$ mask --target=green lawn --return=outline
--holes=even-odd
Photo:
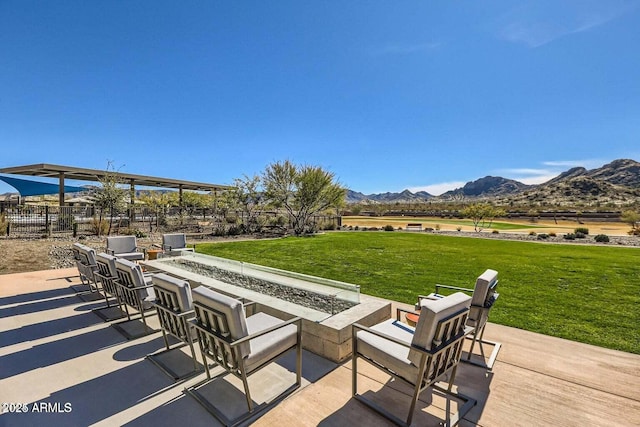
[[[595,345],[640,354],[640,248],[567,245],[466,238],[427,234],[376,232],[339,232],[311,237],[196,245],[198,252],[359,284],[363,293],[413,304],[417,295],[432,292],[436,283],[472,287],[476,277],[489,267],[498,271],[500,297],[491,314],[492,322]]]

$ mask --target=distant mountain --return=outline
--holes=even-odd
[[[463,196],[468,197],[483,197],[506,196],[519,193],[531,187],[518,181],[500,177],[486,176],[486,177],[467,183],[461,188],[444,193],[439,197],[447,198]]]
[[[424,191],[413,193],[407,189],[399,193],[388,192],[384,193],[366,195],[360,192],[356,192],[351,190],[347,190],[346,202],[350,204],[357,203],[409,203],[422,202],[434,197],[434,196]]]
[[[347,203],[409,203],[429,200],[436,201],[444,201],[454,199],[490,199],[503,204],[547,204],[560,206],[579,203],[593,205],[612,204],[616,205],[640,202],[640,163],[630,159],[618,159],[597,169],[589,170],[583,167],[575,167],[542,184],[536,185],[527,185],[517,181],[500,177],[488,176],[467,183],[462,187],[437,196],[424,192],[413,193],[408,190],[398,193],[364,194],[348,190]]]

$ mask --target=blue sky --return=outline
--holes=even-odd
[[[0,167],[48,163],[105,170],[110,163],[123,172],[225,184],[240,176],[258,174],[271,162],[288,159],[296,163],[318,165],[332,171],[343,186],[366,193],[423,189],[436,194],[487,175],[498,175],[528,183],[540,183],[573,166],[597,167],[617,158],[640,158],[640,0],[562,1],[334,1],[312,2],[288,1],[58,1],[0,0]],[[14,189],[0,182],[0,193]]]

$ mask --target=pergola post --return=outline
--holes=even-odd
[[[180,220],[182,226],[183,220],[183,186],[181,185],[179,185],[179,208]]]
[[[60,207],[64,206],[64,200],[65,196],[64,187],[64,180],[65,182],[64,176],[64,172],[60,172],[59,175],[59,205]]]
[[[135,201],[135,186],[134,181],[132,178],[130,181],[130,199],[129,218],[129,222],[130,220],[129,227],[131,228],[133,224],[135,217],[134,205]]]

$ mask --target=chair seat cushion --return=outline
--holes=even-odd
[[[360,354],[377,362],[406,379],[413,379],[414,382],[418,374],[418,367],[411,362],[408,358],[409,354],[409,348],[383,338],[366,331],[359,331],[357,334],[357,347]],[[414,334],[415,328],[394,319],[390,319],[381,323],[374,325],[371,329],[391,336],[404,342],[408,345],[411,344]]]
[[[245,360],[245,367],[248,373],[260,367],[263,363],[280,354],[291,347],[296,345],[297,339],[297,328],[295,324],[291,324],[254,339],[250,340],[250,354]],[[280,319],[261,312],[251,316],[246,319],[247,328],[250,335],[261,331],[284,322]]]

